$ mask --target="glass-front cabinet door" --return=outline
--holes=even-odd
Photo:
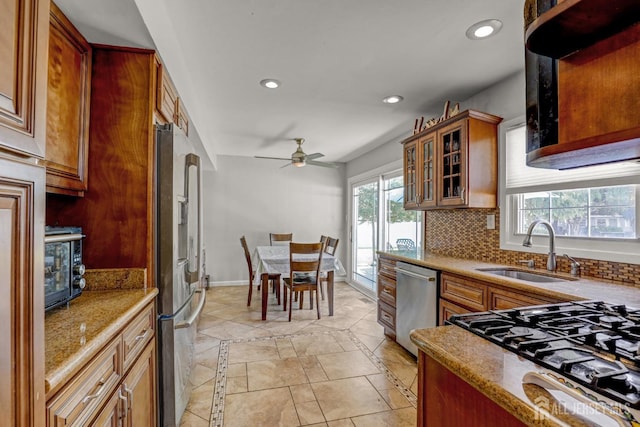
[[[439,167],[437,191],[438,191],[438,206],[462,206],[466,205],[467,197],[467,142],[466,127],[467,121],[465,120],[443,128],[438,132],[439,156]]]
[[[418,169],[417,160],[419,159],[418,154],[418,148],[417,139],[404,144],[404,209],[416,209],[418,206]]]
[[[420,163],[419,161],[420,172],[419,176],[420,186],[418,193],[418,205],[422,208],[426,208],[436,206],[435,183],[436,173],[435,150],[435,142],[436,136],[434,132],[418,140]]]

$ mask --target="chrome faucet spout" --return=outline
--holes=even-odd
[[[537,219],[529,225],[527,233],[523,242],[523,246],[527,247],[531,247],[532,232],[535,227],[540,224],[544,225],[547,229],[549,234],[549,250],[547,264],[547,271],[555,271],[556,269],[555,239],[555,232],[552,225],[548,221],[540,219]]]

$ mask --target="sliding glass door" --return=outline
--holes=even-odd
[[[372,182],[361,183],[353,187],[353,261],[352,269],[354,280],[368,289],[375,290],[375,269],[376,251],[378,247],[379,187],[378,179]]]
[[[352,281],[374,294],[377,292],[376,285],[376,250],[392,251],[399,250],[420,253],[422,249],[423,223],[422,224],[423,212],[405,211],[403,207],[404,197],[402,170],[381,174],[352,184],[352,265]]]

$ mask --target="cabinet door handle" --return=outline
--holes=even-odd
[[[144,339],[146,337],[149,330],[148,328],[145,328],[140,335],[137,336],[133,339],[136,341],[138,341]]]
[[[129,410],[130,412],[133,405],[133,392],[130,388],[129,389],[125,383],[124,386],[125,391],[127,394],[129,402]]]
[[[124,411],[123,418],[126,418],[128,414],[129,407],[128,406],[128,401],[127,397],[123,395],[121,390],[118,391],[118,396],[123,402],[124,400]]]
[[[104,391],[106,380],[102,379],[101,378],[97,384],[98,387],[94,394],[92,394],[88,395],[83,398],[82,403],[85,404],[94,399],[98,398]]]

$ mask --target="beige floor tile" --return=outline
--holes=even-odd
[[[411,385],[410,389],[417,397],[418,389],[418,376],[416,375]]]
[[[250,342],[227,343],[229,352],[224,362],[226,367],[225,426],[246,425],[283,426],[312,425],[338,427],[354,427],[351,417],[362,425],[370,420],[374,425],[402,423],[404,409],[394,411],[389,408],[405,404],[402,399],[406,400],[379,371],[361,377],[331,381],[317,356],[360,352],[345,330],[349,329],[356,338],[376,355],[408,388],[417,389],[415,359],[394,342],[386,339],[377,323],[376,303],[340,281],[335,288],[335,316],[329,317],[327,300],[320,302],[322,318],[318,321],[315,310],[308,310],[308,294],[302,311],[295,302],[292,321],[288,322],[288,313],[278,306],[274,295],[270,292],[266,322],[261,320],[260,294],[255,287],[251,307],[246,306],[247,286],[214,287],[207,291],[207,302],[199,322],[196,349],[197,377],[200,384],[194,391],[182,424],[197,427],[208,425],[207,407],[211,407],[214,380],[206,378],[213,372],[217,372],[221,340],[244,340],[258,338]],[[279,379],[283,372],[281,362],[288,359],[298,360],[298,366],[286,374],[284,380]],[[325,406],[317,399],[314,386],[321,390],[332,390],[328,383],[334,383],[333,397],[325,396]],[[334,367],[333,375],[339,376],[337,365],[339,361],[326,359],[324,364]],[[372,364],[363,352],[360,362],[370,369]],[[315,418],[326,407],[333,417]],[[264,390],[248,391],[253,380],[255,387],[270,387]],[[250,365],[253,365],[255,376],[252,380]],[[306,336],[311,333],[316,334],[313,341]],[[377,408],[365,411],[368,404]],[[287,335],[283,338],[262,339]],[[341,360],[346,364],[355,361]],[[364,395],[365,403],[359,402]]]
[[[185,411],[182,418],[180,423],[180,427],[209,427],[209,423],[208,418],[206,420],[190,412]]]
[[[386,427],[390,426],[399,427],[412,427],[417,425],[417,414],[415,408],[407,408],[389,411],[368,415],[352,418],[352,420],[356,427]]]
[[[247,376],[243,376],[241,377],[228,377],[226,380],[226,385],[225,392],[227,395],[232,394],[245,393],[248,391]]]
[[[311,385],[318,402],[327,421],[353,417],[377,412],[386,411],[390,409],[385,401],[365,377],[356,377],[337,380],[313,383]]]
[[[378,391],[383,390],[389,389],[394,387],[393,383],[388,380],[386,374],[378,374],[368,375],[367,378],[371,383]]]
[[[412,405],[402,393],[401,393],[395,388],[389,388],[378,391],[383,398],[387,403],[391,409],[399,409],[409,407]]]
[[[275,340],[258,340],[258,341],[235,343],[231,343],[229,346],[229,363],[231,364],[264,360],[279,359],[280,357],[276,345]]]
[[[350,419],[346,418],[348,419],[343,419],[331,421],[330,420],[327,424],[328,427],[354,427],[353,423]]]
[[[306,374],[310,383],[315,382],[324,381],[329,379],[317,358],[317,356],[310,356],[302,357],[298,358],[300,361]]]
[[[358,350],[355,351],[317,355],[318,360],[326,373],[329,379],[337,379],[350,377],[354,377],[373,374],[380,373],[379,369],[373,364],[365,354]]]
[[[343,352],[343,349],[333,336],[329,335],[308,335],[304,336],[300,336],[292,337],[291,340],[293,346],[296,352],[299,357],[329,353]]]
[[[212,398],[215,385],[215,380],[210,380],[198,387],[193,389],[189,402],[186,409],[191,413],[200,417],[200,418],[208,420],[211,412]]]
[[[198,387],[210,380],[214,379],[216,375],[216,371],[212,369],[202,365],[196,364],[191,374],[190,380],[194,387]]]
[[[360,320],[349,328],[351,330],[355,333],[360,333],[364,334],[378,337],[384,335],[384,328],[374,320],[367,320],[363,319]]]
[[[294,385],[289,387],[295,404],[307,402],[316,401],[316,399],[312,389],[309,384],[303,384],[299,385]]]
[[[247,363],[248,385],[249,391],[260,390],[280,387],[308,383],[307,377],[300,361],[296,358],[289,359],[267,360]]]
[[[299,425],[299,421],[289,389],[286,387],[281,388],[257,391],[239,394],[227,395],[225,403],[224,423],[225,427],[269,426],[295,426]]]
[[[229,364],[228,366],[227,373],[227,377],[246,377],[247,375],[246,363],[238,363],[234,364]]]
[[[372,352],[376,350],[386,339],[383,335],[377,336],[373,336],[361,333],[353,332],[354,336],[368,348]]]
[[[295,405],[299,420],[301,425],[309,425],[319,423],[321,423],[325,421],[323,414],[317,402],[315,400],[310,402],[296,403]]]

